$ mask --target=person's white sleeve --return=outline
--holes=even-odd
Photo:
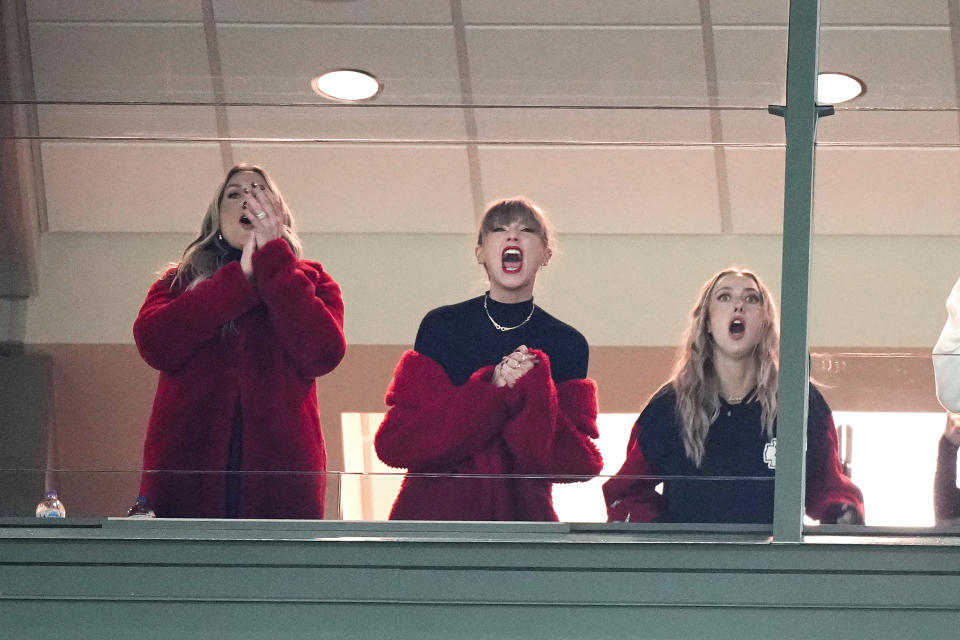
[[[933,350],[933,359],[937,396],[944,408],[952,412],[960,412],[960,280],[958,280],[947,299],[946,304],[948,315],[945,325]]]

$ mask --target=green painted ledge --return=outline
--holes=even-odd
[[[452,523],[67,520],[49,525],[23,519],[0,524],[0,638],[623,638],[804,638],[825,633],[850,638],[956,638],[960,624],[960,539],[957,528],[932,529],[906,538],[892,529],[823,527],[800,543],[773,543],[768,531],[754,527],[705,528],[544,523]]]

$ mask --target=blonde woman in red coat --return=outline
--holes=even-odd
[[[598,437],[596,387],[587,377],[588,347],[583,335],[534,304],[533,291],[538,272],[552,257],[552,237],[544,213],[532,202],[519,198],[499,201],[490,206],[481,222],[475,254],[488,276],[490,290],[480,297],[435,309],[423,319],[413,348],[399,362],[385,400],[389,409],[375,439],[376,452],[386,464],[409,470],[391,512],[391,520],[557,520],[551,498],[552,482],[584,481],[600,472],[602,459],[592,440]]]
[[[289,209],[265,169],[243,163],[230,169],[205,214],[199,236],[187,247],[180,262],[151,287],[132,330],[143,360],[161,372],[145,444],[141,492],[161,517],[323,518],[325,454],[314,379],[336,368],[345,353],[341,289],[318,263],[300,259],[301,247]]]

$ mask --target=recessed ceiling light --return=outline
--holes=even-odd
[[[851,100],[865,93],[866,87],[862,81],[855,77],[845,73],[829,72],[818,73],[817,92],[817,102],[824,104],[837,104]]]
[[[311,82],[311,88],[320,95],[326,98],[339,101],[352,102],[367,100],[377,95],[381,88],[380,82],[373,76],[367,72],[356,70],[335,70],[323,74],[314,78]]]

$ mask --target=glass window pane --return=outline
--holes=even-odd
[[[820,70],[845,72],[863,81],[864,95],[836,106],[837,114],[820,120],[818,129],[810,319],[811,375],[834,411],[841,437],[850,436],[841,446],[854,480],[864,492],[867,525],[926,527],[934,525],[934,478],[946,416],[937,399],[931,353],[947,318],[943,305],[957,276],[955,254],[958,150],[955,60],[948,7],[922,2],[909,10],[823,2]]]
[[[786,1],[745,10],[735,2],[612,1],[599,9],[575,3],[410,2],[401,10],[389,2],[366,0],[349,3],[278,2],[268,17],[251,1],[106,9],[96,3],[30,3],[22,24],[31,56],[10,61],[11,135],[26,160],[14,177],[26,203],[16,224],[25,229],[24,292],[1,307],[15,341],[50,360],[49,383],[41,400],[50,416],[34,416],[32,449],[3,467],[59,484],[73,513],[119,515],[137,496],[159,373],[144,363],[131,330],[149,288],[200,234],[200,223],[227,168],[240,161],[266,166],[294,214],[306,259],[322,263],[344,291],[348,352],[341,365],[318,380],[317,396],[327,455],[325,472],[345,474],[336,492],[327,478],[326,517],[380,519],[388,507],[354,510],[346,496],[363,494],[366,472],[395,492],[402,470],[380,467],[371,441],[380,421],[370,418],[356,442],[346,417],[379,413],[396,365],[428,310],[481,295],[486,279],[474,256],[477,220],[490,200],[522,194],[546,208],[558,230],[559,248],[537,280],[536,304],[580,331],[591,345],[589,375],[598,382],[601,409],[622,416],[619,423],[601,421],[599,443],[607,463],[591,482],[556,484],[556,502],[562,518],[597,522],[607,517],[599,486],[623,464],[629,430],[651,395],[668,379],[697,290],[714,274],[732,264],[758,272],[779,300],[784,147],[783,120],[767,114],[767,106],[785,101]],[[313,77],[332,68],[366,69],[383,84],[380,93],[368,103],[332,102],[310,89]],[[320,473],[280,462],[264,470],[294,477]],[[180,472],[229,476],[191,460]],[[218,409],[230,426],[234,404]]]

